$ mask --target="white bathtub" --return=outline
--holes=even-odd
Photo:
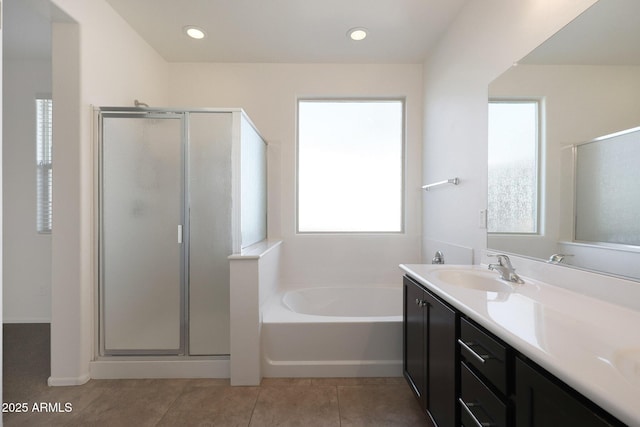
[[[262,373],[264,377],[377,377],[402,375],[402,287],[371,286],[367,287],[321,287],[290,290],[272,297],[262,308]]]

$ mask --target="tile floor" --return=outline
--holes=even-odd
[[[136,426],[305,426],[338,426],[342,427],[361,426],[385,427],[400,426],[414,427],[427,426],[426,421],[404,378],[340,378],[264,379],[259,387],[231,387],[228,380],[213,379],[145,380],[93,380],[82,386],[70,387],[48,387],[45,382],[49,374],[49,325],[40,325],[35,333],[34,326],[4,325],[4,349],[3,402],[28,402],[29,411],[25,413],[3,413],[4,426]],[[33,405],[41,402],[48,404],[61,412],[38,413],[33,411]],[[66,403],[70,404],[71,412],[64,412]]]

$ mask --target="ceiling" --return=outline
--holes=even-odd
[[[327,0],[320,1],[296,0],[106,0],[153,48],[169,62],[260,62],[303,63],[421,63],[460,10],[469,0]],[[640,0],[601,0],[518,63],[543,64],[640,65],[640,26],[636,23],[640,12]],[[4,54],[6,58],[50,59],[50,21],[62,19],[60,11],[47,0],[4,0]],[[185,25],[198,25],[208,33],[204,40],[191,40],[182,31]],[[366,27],[369,31],[368,37],[359,43],[347,38],[347,30],[354,27]]]
[[[155,50],[169,62],[265,62],[296,63],[421,63],[467,0],[215,0],[106,0]],[[193,41],[183,33],[183,26],[194,25],[206,30],[207,38]],[[363,41],[355,42],[347,38],[347,31],[354,27],[366,27],[369,35]]]
[[[640,26],[638,22],[640,15],[640,0],[600,0],[524,58],[517,62],[525,64],[612,65],[640,65]]]

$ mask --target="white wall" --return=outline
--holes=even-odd
[[[38,234],[36,230],[36,181],[35,156],[36,152],[35,135],[36,116],[35,103],[36,95],[51,94],[51,60],[5,59],[3,76],[5,88],[3,102],[8,107],[4,112],[5,125],[3,130],[4,176],[3,198],[4,202],[4,256],[3,299],[4,303],[3,318],[4,323],[21,322],[36,322],[49,323],[51,315],[51,236],[47,234]]]
[[[595,2],[595,0],[524,0],[515,2],[510,0],[491,0],[479,2],[471,1],[461,12],[425,64],[425,92],[423,175],[426,182],[438,181],[458,175],[461,180],[460,186],[444,188],[423,194],[423,252],[425,260],[438,248],[438,241],[474,248],[474,262],[479,262],[486,247],[486,230],[478,226],[478,211],[487,207],[487,104],[489,83],[514,63]],[[446,262],[459,262],[454,257]]]
[[[150,48],[104,0],[54,0],[54,4],[71,18],[53,25],[53,96],[56,107],[54,111],[54,218],[52,240],[52,361],[50,385],[80,384],[88,379],[89,363],[94,353],[95,289],[94,274],[94,195],[92,114],[91,105],[132,105],[135,98],[152,105],[166,105],[167,64],[154,50]]]
[[[0,100],[3,96],[3,77],[3,31],[0,27]],[[2,227],[0,227],[0,291],[3,290],[3,263],[2,259],[4,235],[3,232]],[[2,201],[3,185],[2,161],[3,155],[2,150],[0,150],[0,222],[3,222],[3,216],[2,209],[3,205]],[[0,101],[0,147],[3,147],[3,105]],[[0,292],[0,318],[2,318],[3,304],[3,292]],[[3,354],[3,339],[0,335],[0,354]],[[2,3],[0,3],[0,17],[4,16]],[[4,402],[2,389],[0,391],[0,403]],[[3,379],[3,373],[1,365],[0,368],[0,383]]]
[[[49,322],[51,315],[50,289],[51,285],[51,236],[37,233],[35,227],[36,218],[35,129],[36,122],[35,99],[37,95],[51,95],[51,62],[49,48],[51,42],[50,29],[50,20],[43,11],[41,2],[25,4],[13,1],[5,9],[4,22],[14,36],[5,39],[3,84],[5,88],[3,102],[10,107],[5,110],[4,145],[4,180],[3,195],[5,212],[3,225],[4,231],[4,322]],[[15,33],[22,34],[27,32],[31,35],[26,46],[17,46]],[[16,17],[22,18],[24,27],[17,28]]]
[[[422,65],[395,65],[277,64],[227,64],[171,63],[170,68],[170,103],[175,106],[208,107],[242,107],[268,142],[269,169],[268,234],[270,238],[282,238],[282,282],[286,285],[358,284],[381,284],[400,283],[399,262],[418,262],[420,249],[420,157],[422,106]],[[295,230],[295,188],[296,102],[298,97],[347,97],[406,96],[407,123],[406,152],[406,232],[400,235],[363,235],[359,236],[329,235],[296,235]]]

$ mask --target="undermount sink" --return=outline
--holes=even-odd
[[[500,280],[498,275],[494,272],[470,269],[464,270],[451,269],[449,270],[440,270],[433,272],[434,276],[441,281],[451,285],[487,292],[513,292],[513,287],[504,281]]]

